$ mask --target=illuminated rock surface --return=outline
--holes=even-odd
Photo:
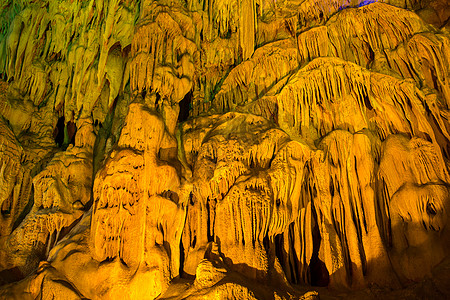
[[[450,7],[446,1],[344,1],[340,0],[270,1],[263,0],[173,1],[30,1],[2,0],[0,16],[0,208],[0,299],[316,299],[320,298],[393,299],[450,298],[450,33]]]

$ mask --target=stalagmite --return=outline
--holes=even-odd
[[[235,299],[420,298],[449,299],[450,121],[450,8],[448,1],[348,0],[273,1],[269,0],[163,0],[31,1],[3,0],[0,6],[0,299]]]

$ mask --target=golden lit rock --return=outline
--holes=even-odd
[[[331,297],[414,298],[448,298],[450,235],[449,231],[450,189],[450,66],[449,4],[445,1],[349,0],[268,1],[264,0],[170,1],[24,1],[2,0],[0,6],[0,299],[317,299]]]

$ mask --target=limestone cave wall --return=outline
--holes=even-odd
[[[413,299],[450,297],[450,70],[450,4],[445,0],[240,0],[0,0],[0,299],[326,299],[330,297]]]

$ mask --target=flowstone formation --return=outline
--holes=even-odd
[[[270,0],[166,1],[140,0],[32,1],[1,0],[0,29],[0,299],[313,299],[333,297],[413,299],[450,297],[450,23],[450,7],[447,1]]]

